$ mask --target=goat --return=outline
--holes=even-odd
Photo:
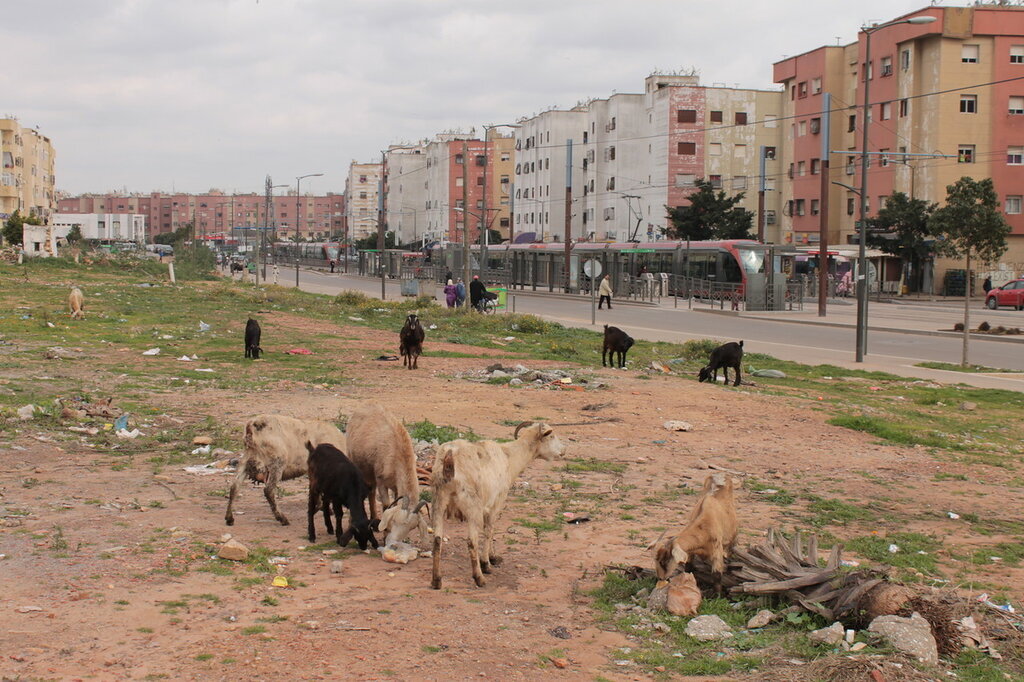
[[[365,550],[369,543],[376,550],[379,546],[371,528],[371,524],[366,514],[364,503],[369,491],[359,470],[343,452],[329,442],[314,446],[309,440],[304,444],[308,454],[309,489],[307,518],[309,542],[316,542],[315,523],[315,512],[322,507],[325,526],[328,533],[335,533],[338,544],[345,548],[354,535],[361,550]],[[349,529],[342,531],[343,507],[347,507],[350,514]],[[332,506],[337,527],[332,528],[330,514]]]
[[[655,549],[655,567],[658,580],[670,580],[680,566],[684,568],[695,557],[700,557],[708,562],[715,577],[715,589],[721,593],[721,577],[725,569],[725,563],[736,541],[737,525],[732,479],[728,477],[720,484],[714,475],[709,475],[705,480],[702,494],[695,506],[685,527],[675,537],[662,541],[661,537],[650,546]]]
[[[71,319],[84,319],[84,307],[85,301],[82,291],[77,287],[73,287],[70,292],[68,299],[69,310]]]
[[[717,382],[717,370],[721,368],[725,377],[725,383],[728,384],[728,368],[732,367],[735,372],[734,386],[739,386],[741,382],[741,372],[740,368],[743,356],[743,341],[735,342],[729,342],[721,345],[711,351],[708,365],[699,370],[699,382]]]
[[[245,427],[244,454],[238,465],[237,474],[230,487],[225,518],[226,524],[230,526],[234,524],[232,509],[239,485],[247,478],[253,481],[265,483],[264,494],[276,519],[283,525],[289,525],[289,521],[278,508],[275,495],[278,483],[306,475],[308,468],[308,454],[303,444],[308,441],[315,444],[328,443],[340,448],[345,442],[344,436],[336,426],[327,422],[297,419],[280,415],[260,415],[248,421]]]
[[[418,365],[418,358],[422,352],[422,345],[425,337],[425,333],[416,313],[410,313],[407,317],[406,321],[399,334],[400,340],[400,354],[403,358],[403,365],[411,369],[416,369]]]
[[[626,353],[634,344],[634,339],[617,327],[611,327],[604,324],[604,336],[602,354],[602,366],[605,366],[605,357],[607,353],[608,366],[615,367],[615,355],[618,354],[618,368],[625,368],[625,363]]]
[[[260,354],[263,350],[260,346],[261,334],[261,328],[258,322],[254,318],[249,318],[246,324],[245,333],[245,358],[259,359]]]
[[[433,503],[433,563],[431,587],[439,590],[442,584],[440,565],[445,518],[460,516],[467,520],[469,553],[474,581],[479,588],[485,585],[483,573],[491,573],[491,567],[500,564],[500,557],[492,553],[494,525],[502,513],[510,487],[517,476],[537,457],[547,460],[563,456],[565,448],[548,424],[524,422],[515,429],[514,441],[507,443],[488,441],[472,442],[457,440],[441,445],[437,452],[432,471]]]
[[[388,545],[405,539],[414,528],[419,528],[421,539],[427,535],[426,520],[420,513],[426,503],[419,501],[419,483],[416,467],[416,459],[411,439],[405,427],[379,403],[369,402],[359,407],[350,417],[346,433],[346,446],[350,458],[361,472],[370,490],[369,502],[370,518],[377,519],[377,500],[378,494],[385,509],[380,517],[379,530],[387,533],[385,544]]]

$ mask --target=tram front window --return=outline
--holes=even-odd
[[[764,273],[764,263],[765,255],[763,251],[746,248],[737,248],[737,252],[741,264],[745,272],[748,274]]]

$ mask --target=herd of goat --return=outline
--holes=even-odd
[[[256,416],[244,425],[244,453],[229,489],[225,522],[234,525],[233,507],[240,486],[247,480],[264,485],[264,495],[275,518],[284,526],[290,523],[277,504],[277,485],[283,481],[308,476],[307,534],[311,543],[316,540],[315,515],[321,511],[325,528],[344,547],[354,538],[361,549],[380,547],[375,533],[385,533],[385,547],[405,540],[417,529],[422,542],[433,536],[431,588],[441,589],[441,561],[445,524],[448,519],[465,520],[471,571],[476,586],[485,585],[485,575],[501,562],[493,547],[493,534],[513,483],[533,460],[562,458],[566,449],[551,427],[543,422],[523,422],[516,427],[512,442],[455,440],[438,446],[430,472],[418,468],[411,438],[403,424],[377,402],[365,402],[350,416],[345,433],[332,423],[271,414]],[[737,527],[731,479],[721,482],[709,476],[685,527],[677,535],[653,544],[657,577],[667,580],[696,558],[702,558],[719,577],[735,540]],[[723,344],[711,352],[708,365],[700,369],[699,381],[715,381],[721,368],[728,383],[728,367],[734,370],[734,383],[739,386],[743,341]],[[416,370],[426,335],[417,315],[410,313],[399,333],[400,353],[407,368]],[[620,328],[604,325],[602,365],[625,367],[626,357],[635,340]],[[245,328],[245,358],[260,359],[262,330],[257,320],[249,318]],[[67,299],[72,319],[84,319],[84,296],[76,286]],[[420,496],[420,481],[427,478],[432,489],[432,510]],[[347,508],[349,517],[347,527],[342,521]]]

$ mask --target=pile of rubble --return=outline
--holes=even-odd
[[[591,378],[586,378],[558,369],[532,370],[521,364],[517,364],[513,366],[504,366],[498,362],[483,369],[469,370],[458,373],[455,377],[470,381],[484,383],[498,379],[502,380],[507,379],[507,383],[511,386],[519,386],[530,385],[534,387],[553,388],[569,388],[574,387],[578,390],[593,389],[607,387],[607,383]]]

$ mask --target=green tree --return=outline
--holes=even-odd
[[[503,242],[503,238],[500,232],[494,229],[488,229],[488,245],[498,245]],[[475,243],[479,245],[482,244],[482,231]],[[417,241],[416,246],[420,243]]]
[[[357,250],[374,250],[378,248],[378,233],[373,233],[355,241],[354,245]],[[395,236],[394,232],[389,231],[385,233],[384,248],[389,249],[395,248]]]
[[[13,245],[21,245],[23,241],[24,224],[37,225],[43,224],[41,220],[33,214],[26,217],[21,216],[20,211],[16,210],[5,223],[1,232],[5,243]]]
[[[67,235],[66,239],[68,243],[73,245],[83,241],[83,236],[79,225],[76,224],[72,226]]]
[[[166,232],[158,234],[153,237],[152,242],[158,244],[175,245],[189,238],[191,234],[191,224],[189,223],[171,232]]]
[[[967,275],[965,295],[962,364],[966,367],[969,363],[969,319],[971,292],[970,272],[972,256],[990,264],[999,259],[1008,247],[1007,238],[1011,229],[999,209],[999,200],[991,178],[976,181],[969,177],[964,177],[947,187],[946,205],[936,210],[928,222],[929,229],[936,239],[935,247],[937,252],[952,258],[965,258]]]
[[[912,275],[911,290],[918,291],[920,287],[923,264],[931,255],[933,237],[929,229],[928,222],[938,205],[919,199],[914,199],[901,192],[895,192],[886,199],[884,208],[880,209],[876,217],[869,220],[869,226],[872,230],[867,237],[867,245],[898,257],[902,260],[904,274],[909,264]]]
[[[662,230],[671,239],[689,239],[695,241],[718,239],[739,239],[750,238],[750,231],[753,224],[754,213],[738,205],[746,194],[742,192],[729,197],[723,190],[715,190],[710,181],[700,179],[695,182],[697,190],[688,197],[690,205],[680,207],[666,207],[671,226]]]

